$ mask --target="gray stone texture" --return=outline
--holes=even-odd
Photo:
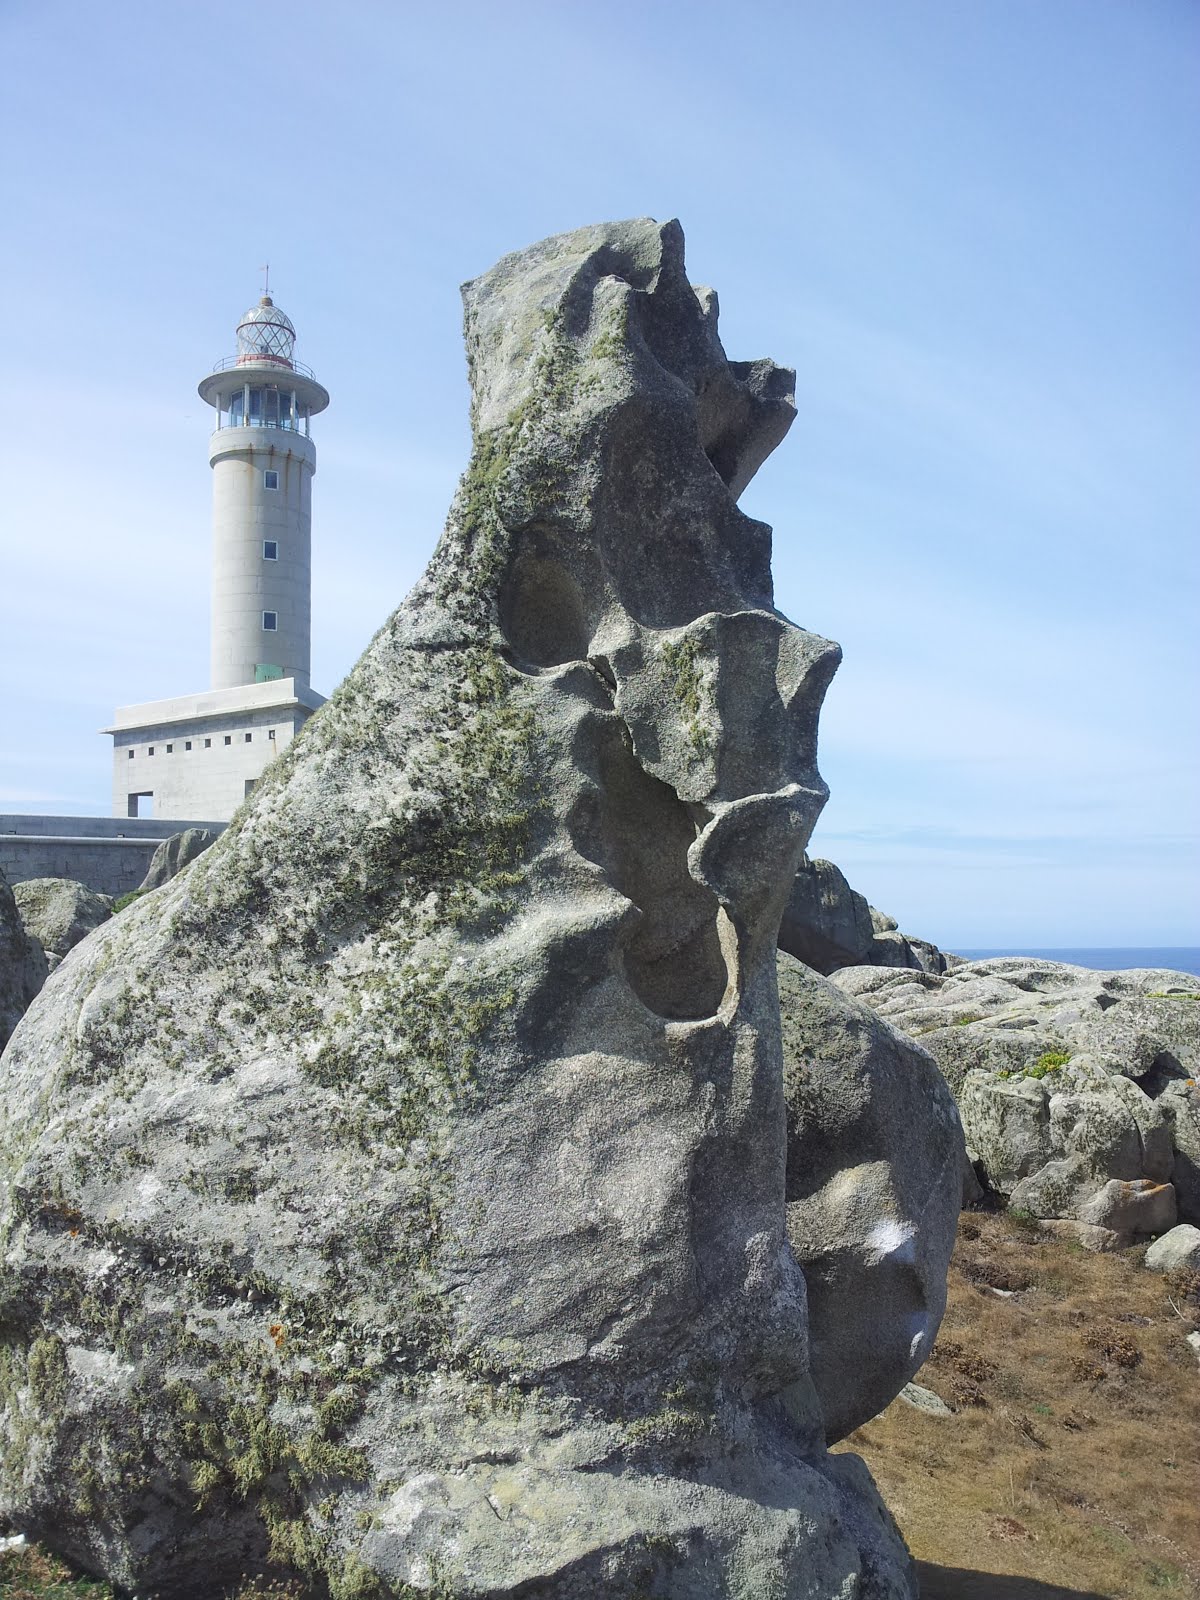
[[[140,888],[144,891],[152,890],[167,882],[196,858],[215,841],[217,834],[210,830],[193,828],[185,830],[164,841],[156,849],[149,868]]]
[[[775,948],[786,894],[826,792],[814,765],[817,714],[838,650],[789,624],[772,606],[769,530],[740,512],[735,497],[792,420],[792,376],[767,361],[726,362],[713,294],[688,285],[679,225],[639,221],[584,229],[511,256],[464,290],[475,449],[428,572],[211,850],[98,930],[51,978],[1,1059],[0,1515],[131,1590],[210,1598],[250,1570],[310,1571],[336,1595],[612,1597],[901,1600],[917,1593],[910,1559],[861,1462],[826,1453],[818,1377],[836,1306],[826,1297],[810,1361],[805,1276],[787,1238],[804,1234],[810,1263],[844,1248],[851,1341],[871,1339],[865,1282],[880,1290],[867,1384],[908,1365],[893,1346],[893,1303],[935,1331],[940,1230],[960,1184],[957,1124],[931,1078],[934,1124],[902,1069],[927,1070],[851,1004],[813,993],[812,1038],[853,1014],[863,1032],[818,1075],[840,1131],[811,1125],[785,1091]],[[861,1242],[861,1214],[827,1242],[811,1217],[831,1213],[839,1184],[895,1221],[895,1236]],[[911,1149],[930,1152],[930,1172],[907,1171]]]
[[[930,1050],[956,1095],[969,1148],[976,1153],[990,1186],[1013,1206],[1046,1218],[1071,1219],[1128,1240],[1172,1226],[1177,1212],[1186,1219],[1200,1219],[1200,1098],[1194,1081],[1200,1059],[1200,977],[1161,970],[1102,972],[1031,958],[1006,957],[958,964],[946,974],[902,971],[890,973],[866,966],[839,970],[834,981]]]
[[[1177,1270],[1200,1272],[1200,1228],[1189,1224],[1178,1224],[1152,1242],[1145,1252],[1144,1264],[1149,1269],[1165,1273]]]
[[[946,969],[946,956],[932,944],[900,933],[896,921],[870,906],[862,895],[853,890],[838,867],[830,861],[804,856],[800,862],[781,924],[779,947],[817,972],[827,975],[838,969],[862,964],[919,969],[940,973]]]
[[[83,939],[110,917],[112,904],[110,897],[96,893],[80,883],[58,878],[28,879],[14,886],[13,893],[27,932],[37,939],[45,951],[61,959]]]
[[[961,1202],[966,1149],[954,1100],[931,1057],[825,979],[781,951],[778,960],[788,1132],[787,1235],[807,1279],[811,1372],[824,1413],[828,1441],[840,1439],[885,1407],[927,1359],[945,1308],[946,1278]]]
[[[0,872],[0,1049],[5,1045],[27,1008],[46,980],[48,969],[45,953],[39,942],[28,935],[12,888]]]

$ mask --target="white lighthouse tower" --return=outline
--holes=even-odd
[[[295,328],[266,292],[238,323],[236,352],[201,381],[198,393],[217,413],[208,453],[213,473],[211,688],[204,693],[119,708],[109,733],[114,737],[113,815],[189,820],[227,821],[268,764],[324,700],[310,688],[311,577],[311,486],[317,462],[309,422],[329,404],[328,392],[294,356]]]
[[[216,429],[210,441],[210,463],[213,469],[213,556],[211,638],[211,678],[215,690],[286,677],[307,688],[310,665],[311,488],[317,457],[310,435],[310,418],[328,407],[329,393],[294,359],[295,329],[266,293],[237,326],[237,354],[200,382],[199,395],[216,411]]]

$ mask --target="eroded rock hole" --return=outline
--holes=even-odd
[[[715,896],[690,876],[686,854],[698,831],[688,809],[669,787],[645,772],[634,754],[624,729],[614,726],[600,755],[600,789],[592,792],[569,819],[573,841],[581,854],[605,868],[615,886],[642,912],[641,920],[624,949],[624,963],[631,987],[645,1005],[661,1017],[692,1021],[714,1015],[726,994],[730,970],[722,943],[722,924],[727,921]]]
[[[563,563],[553,556],[533,552],[519,555],[499,593],[501,627],[515,654],[528,665],[543,667],[587,658],[590,633],[580,588]]]

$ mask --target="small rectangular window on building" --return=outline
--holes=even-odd
[[[174,747],[172,743],[168,743],[166,746],[166,753],[173,753]]]
[[[149,756],[153,756],[155,753],[155,746],[148,746],[147,753]]]
[[[211,738],[204,738],[204,748],[206,749],[211,748]]]
[[[262,626],[265,631],[277,631],[277,613],[274,611],[264,611],[262,614]]]
[[[278,560],[278,542],[274,540],[263,540],[263,559],[273,561]]]
[[[246,732],[244,736],[244,741],[248,743],[252,741],[252,732]]]
[[[192,745],[192,741],[188,740],[184,744],[185,751],[191,751],[193,747]]]
[[[268,740],[271,741],[275,741],[276,735],[276,729],[270,729],[267,734]]]
[[[135,754],[134,749],[130,748],[127,753],[129,759],[133,759]]]
[[[224,743],[226,746],[230,746],[232,742],[232,736],[227,734],[224,738]]]
[[[279,475],[277,470],[268,469],[264,471],[264,488],[268,490],[277,490],[279,486]]]

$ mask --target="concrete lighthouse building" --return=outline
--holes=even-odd
[[[328,406],[329,394],[294,356],[295,328],[266,293],[238,324],[236,354],[220,363],[199,385],[199,394],[216,412],[208,455],[213,472],[211,688],[198,694],[119,708],[110,729],[114,741],[113,816],[189,820],[228,821],[266,766],[325,699],[310,687],[311,489],[317,461],[310,420]]]

